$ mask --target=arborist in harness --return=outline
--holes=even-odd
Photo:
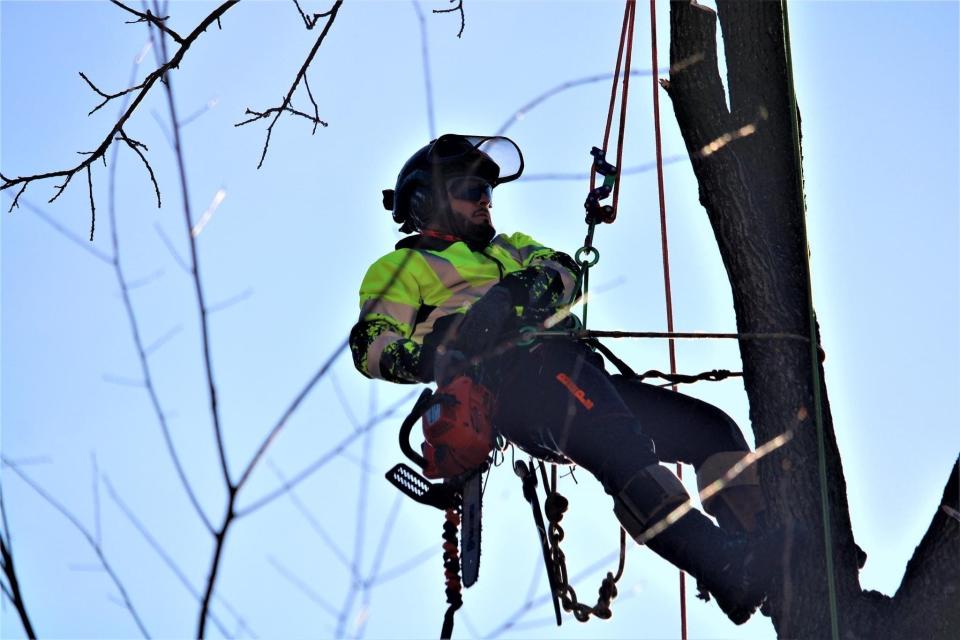
[[[417,151],[401,169],[394,189],[384,191],[384,205],[407,236],[368,269],[360,289],[361,315],[349,338],[355,366],[366,376],[398,383],[446,383],[464,372],[493,396],[491,421],[499,435],[536,458],[575,464],[593,474],[613,499],[615,513],[624,529],[666,560],[695,577],[733,622],[743,624],[763,601],[768,580],[778,563],[775,551],[752,536],[762,518],[763,503],[754,467],[749,467],[702,505],[720,526],[694,508],[649,539],[648,530],[690,498],[679,479],[660,462],[692,464],[701,488],[715,482],[750,451],[737,423],[719,409],[698,399],[605,371],[602,358],[588,345],[568,337],[518,341],[522,326],[576,328],[577,318],[563,311],[577,296],[579,265],[567,255],[541,245],[524,233],[496,234],[491,215],[493,188],[518,178],[523,170],[522,153],[510,138],[445,134]],[[446,462],[457,461],[456,451],[451,451]]]

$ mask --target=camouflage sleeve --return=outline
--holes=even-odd
[[[355,366],[364,376],[402,383],[413,383],[425,380],[426,371],[433,368],[424,362],[424,348],[411,338],[421,304],[418,279],[411,252],[397,251],[385,256],[372,265],[365,276],[360,289],[360,316],[350,335],[349,342]]]
[[[424,371],[426,368],[421,345],[398,334],[390,322],[383,319],[360,320],[352,329],[349,341],[354,363],[357,369],[367,377],[378,378],[397,383],[415,383],[429,381],[431,374]]]
[[[572,258],[566,254],[543,247],[534,251],[524,262],[524,269],[507,275],[504,279],[504,285],[512,291],[514,301],[517,305],[537,309],[552,310],[573,300],[579,285],[578,279],[580,271],[578,266]]]

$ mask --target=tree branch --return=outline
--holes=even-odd
[[[267,129],[267,133],[262,153],[257,168],[261,168],[265,159],[268,149],[273,129],[281,115],[285,112],[290,112],[305,118],[314,123],[314,133],[317,125],[328,126],[326,122],[321,121],[318,117],[311,116],[290,107],[292,97],[300,82],[305,76],[307,70],[334,22],[342,4],[343,0],[336,0],[331,10],[324,14],[320,14],[320,17],[328,17],[326,24],[318,37],[301,68],[297,74],[293,83],[279,106],[268,109],[262,112],[255,111],[247,108],[245,113],[254,117],[233,125],[237,127],[262,119],[266,118],[271,114],[275,115]],[[308,28],[313,28],[305,16]]]
[[[166,21],[170,16],[161,17],[155,16],[148,10],[142,13],[116,0],[110,0],[113,4],[130,13],[138,17],[138,20],[128,22],[128,24],[134,24],[147,22],[153,25],[171,37],[179,44],[184,44],[184,40],[178,33],[166,26]]]
[[[119,591],[123,600],[124,605],[130,613],[143,636],[150,639],[150,637],[123,584],[107,560],[100,545],[94,537],[70,511],[52,497],[18,467],[7,458],[1,457],[2,464],[12,470],[29,486],[49,504],[69,521],[83,536],[94,551],[103,567]]]
[[[88,169],[93,162],[102,159],[107,150],[128,120],[158,80],[163,78],[168,71],[178,67],[186,53],[198,37],[212,24],[240,0],[226,0],[199,23],[195,29],[183,40],[179,48],[172,58],[149,74],[140,85],[114,96],[118,97],[138,89],[133,100],[95,150],[87,154],[82,163],[68,169],[12,178],[0,175],[3,182],[0,186],[1,191],[17,185],[22,185],[17,197],[24,192],[29,183],[56,177],[64,177],[64,182],[55,189],[55,193],[49,202],[56,200],[77,172]],[[105,95],[97,89],[83,76],[86,81],[101,95]],[[16,197],[10,211],[16,204]]]
[[[16,609],[25,633],[31,640],[35,640],[37,636],[27,611],[20,587],[13,559],[12,538],[8,522],[2,490],[0,485],[0,514],[2,518],[4,535],[0,535],[0,567],[7,579],[9,586],[3,584],[3,590]]]
[[[442,10],[434,9],[431,13],[438,14],[459,12],[460,18],[460,28],[456,37],[461,38],[463,32],[465,28],[465,16],[463,6],[463,0],[449,0],[450,3],[457,2],[456,6],[451,8]]]

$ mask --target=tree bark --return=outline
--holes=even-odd
[[[938,511],[894,599],[860,589],[856,547],[851,530],[842,465],[833,429],[822,368],[810,345],[812,318],[802,182],[792,119],[792,102],[782,8],[779,2],[717,0],[718,13],[688,0],[671,3],[671,71],[667,89],[698,180],[700,200],[710,220],[731,285],[739,333],[791,333],[796,339],[740,341],[740,347],[751,423],[758,446],[786,433],[790,441],[757,463],[768,507],[768,526],[781,528],[787,540],[782,576],[769,595],[768,611],[781,638],[830,637],[831,627],[817,431],[814,366],[819,374],[832,552],[840,637],[931,637],[916,631],[921,623],[932,634],[957,632],[958,524],[945,510]],[[716,24],[719,15],[727,65],[728,107],[717,65]]]

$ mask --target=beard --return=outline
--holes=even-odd
[[[492,224],[486,221],[479,222],[465,221],[458,221],[457,228],[454,233],[463,240],[472,250],[477,251],[484,249],[492,240],[496,234],[496,231]]]

